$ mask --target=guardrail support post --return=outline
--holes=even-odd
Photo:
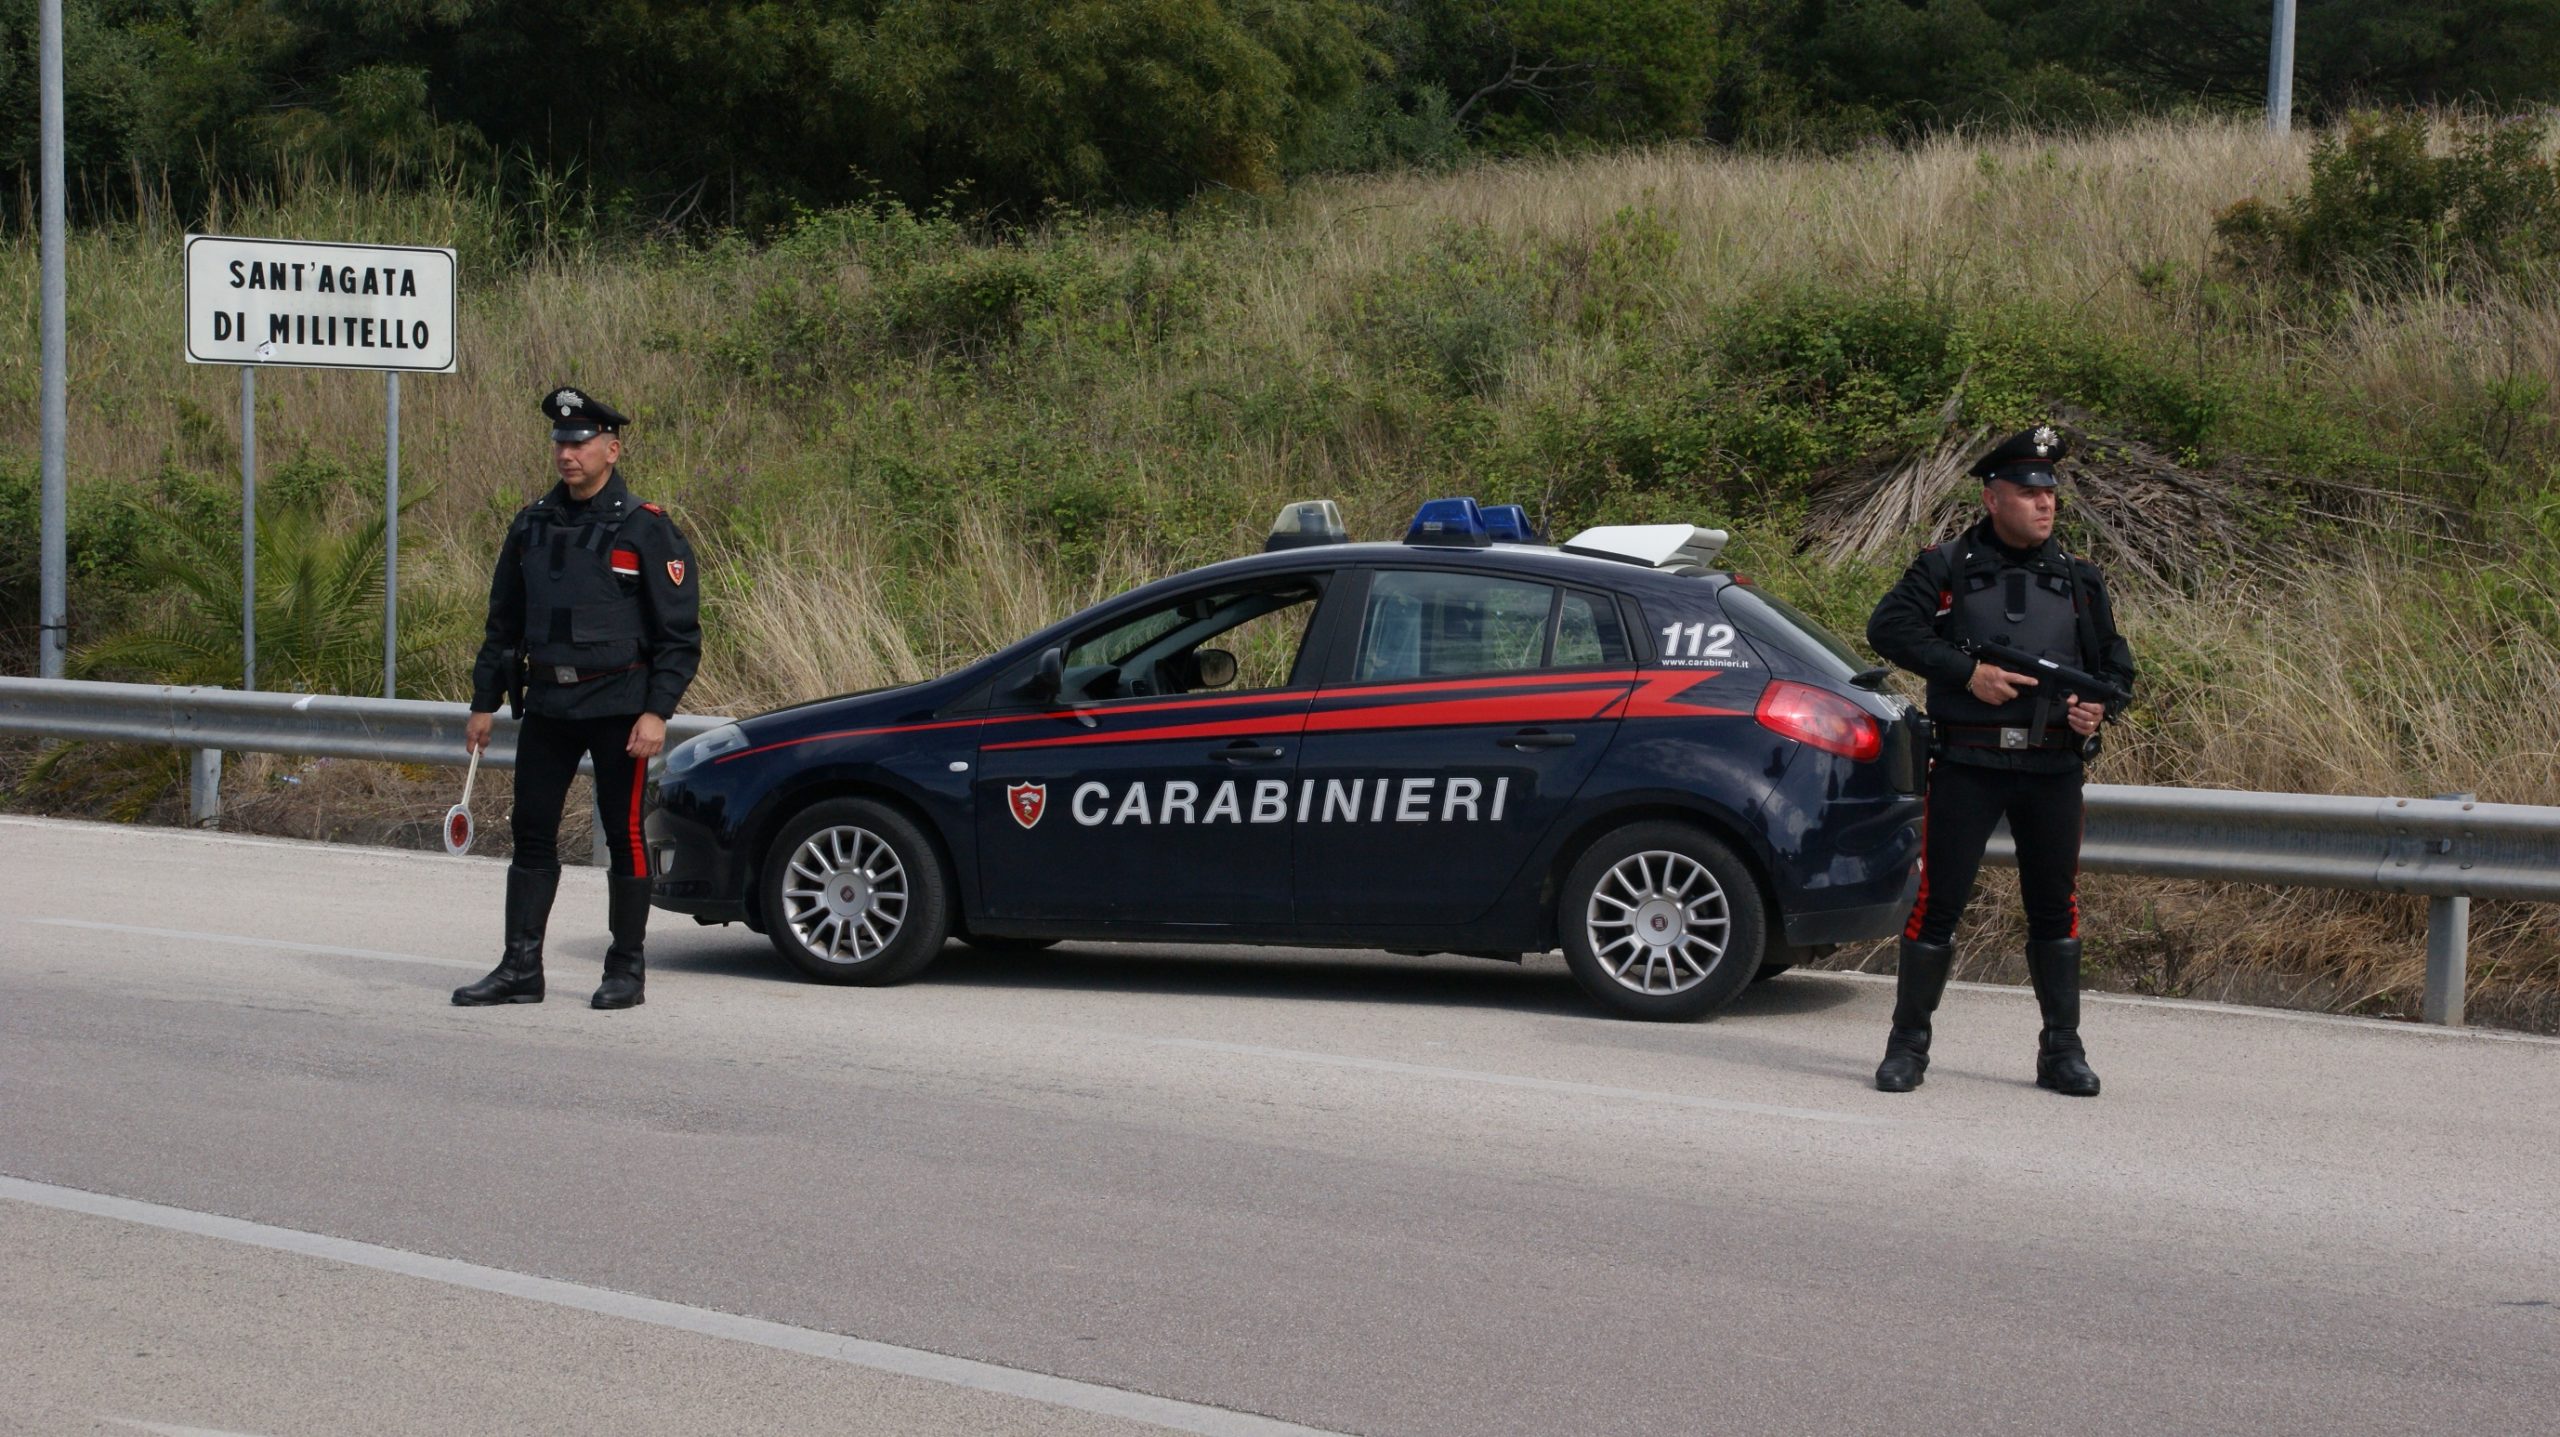
[[[203,827],[218,821],[220,811],[220,782],[222,766],[222,753],[220,749],[201,748],[190,751],[190,821],[194,826]]]
[[[2429,900],[2428,960],[2421,1016],[2426,1023],[2454,1026],[2464,1025],[2464,1012],[2470,901],[2469,897],[2438,897]]]
[[[2422,1019],[2429,1024],[2464,1026],[2470,898],[2465,896],[2431,898],[2429,902],[2427,969],[2422,1004]],[[2442,800],[2468,803],[2476,797],[2472,792],[2435,795]]]

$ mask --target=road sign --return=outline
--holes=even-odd
[[[185,239],[186,311],[185,359],[192,363],[441,372],[456,368],[456,251],[447,248],[315,243],[287,240],[191,235]]]
[[[256,688],[256,367],[316,367],[386,371],[386,494],[384,652],[384,697],[396,695],[399,375],[402,371],[452,372],[456,365],[457,259],[450,248],[323,243],[189,234],[184,241],[186,324],[184,356],[189,363],[237,365],[241,368],[243,664],[241,687]]]

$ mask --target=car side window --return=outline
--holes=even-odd
[[[1074,639],[1064,657],[1064,697],[1091,700],[1211,691],[1238,692],[1285,688],[1290,683],[1322,590],[1313,577],[1297,576],[1284,581],[1189,594]]]
[[[1354,675],[1357,681],[1414,680],[1533,670],[1545,664],[1548,629],[1557,591],[1544,584],[1459,572],[1385,570],[1372,576]]]
[[[1604,598],[1577,591],[1566,591],[1559,606],[1557,627],[1550,667],[1625,665],[1632,662],[1631,649],[1624,632],[1616,604]]]

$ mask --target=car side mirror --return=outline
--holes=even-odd
[[[1064,686],[1064,647],[1054,646],[1040,653],[1036,662],[1035,671],[1025,688],[1033,698],[1053,699],[1059,696]]]
[[[1194,664],[1199,687],[1210,689],[1224,688],[1235,681],[1238,670],[1237,660],[1230,652],[1217,649],[1205,648],[1194,651]]]

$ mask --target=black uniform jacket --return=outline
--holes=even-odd
[[[646,713],[672,717],[697,670],[701,645],[698,615],[701,577],[686,539],[662,509],[633,498],[617,470],[594,496],[580,504],[559,484],[514,517],[493,572],[484,641],[474,666],[472,709],[493,713],[507,693],[521,656],[527,667],[526,712],[564,718],[593,718]]]
[[[2096,565],[2067,553],[2053,538],[2024,556],[1997,543],[1987,516],[1963,536],[1922,550],[1873,611],[1867,629],[1868,644],[1883,658],[1922,677],[1929,686],[1933,719],[1943,719],[1941,708],[1948,696],[1961,695],[1977,661],[1957,647],[1951,626],[1956,555],[1968,545],[2037,572],[2067,576],[2096,651],[2084,654],[2088,671],[2133,692],[2136,671],[2130,646],[2118,630],[2103,577]],[[2086,760],[2078,746],[2022,751],[1942,743],[1938,757],[1987,767],[2038,772],[2064,772],[2078,767]],[[2057,706],[2050,722],[2059,728],[2065,724]]]

